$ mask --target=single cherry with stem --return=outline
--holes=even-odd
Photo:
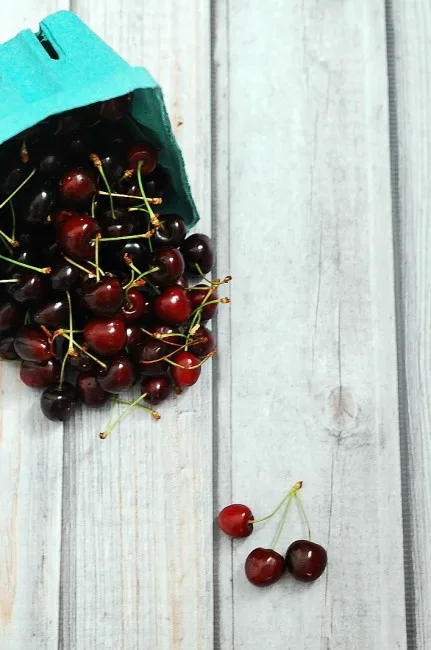
[[[199,379],[201,372],[201,366],[215,354],[215,349],[203,359],[201,360],[189,351],[187,350],[183,350],[175,353],[171,358],[167,358],[168,363],[172,366],[171,373],[173,379],[177,386],[181,388],[189,387],[195,384]]]
[[[150,403],[155,405],[167,399],[170,395],[172,391],[172,382],[168,374],[145,377],[141,385],[141,393],[145,395],[145,400]]]

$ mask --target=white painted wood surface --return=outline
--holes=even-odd
[[[64,430],[41,421],[33,396],[18,384],[13,367],[2,367],[0,458],[0,650],[91,650],[102,648],[129,650],[290,649],[387,650],[407,648],[405,609],[400,463],[399,435],[385,5],[383,0],[231,2],[224,0],[73,1],[73,9],[130,62],[145,65],[162,84],[202,217],[201,230],[214,233],[218,249],[217,274],[233,273],[232,306],[220,311],[217,326],[221,352],[212,369],[206,367],[200,385],[163,409],[160,423],[137,417],[126,421],[104,444],[96,438],[101,426],[100,414],[79,414]],[[427,650],[431,642],[429,576],[429,471],[427,365],[429,319],[427,305],[427,186],[428,46],[431,24],[425,1],[413,4],[394,0],[400,187],[402,258],[395,261],[404,271],[406,368],[408,384],[412,522],[415,587],[415,634],[409,633],[409,647]],[[233,500],[249,502],[257,516],[266,513],[290,484],[303,478],[305,499],[315,538],[329,548],[328,572],[317,584],[305,587],[287,580],[264,592],[250,588],[243,576],[243,560],[252,547],[271,544],[273,528],[265,524],[243,543],[232,543],[213,530],[213,512]],[[1,11],[0,40],[5,40],[67,2],[23,0]],[[278,550],[305,532],[293,514]]]

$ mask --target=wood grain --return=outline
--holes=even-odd
[[[232,501],[249,503],[257,517],[268,512],[291,483],[304,479],[303,493],[315,539],[329,549],[328,573],[315,585],[304,588],[288,579],[263,594],[244,581],[243,562],[251,548],[270,545],[274,527],[265,524],[246,541],[233,544],[224,538],[217,543],[218,608],[225,627],[220,631],[219,648],[283,648],[356,650],[406,647],[402,542],[393,275],[386,52],[384,2],[272,1],[268,3],[223,3],[216,9],[215,72],[219,87],[217,118],[218,156],[216,214],[219,263],[229,259],[233,276],[230,328],[219,328],[222,348],[231,336],[231,362],[224,364],[215,388],[218,396],[220,466],[218,506]],[[293,513],[278,550],[305,534],[297,514]],[[223,450],[228,445],[230,463]]]
[[[426,648],[431,646],[431,554],[428,542],[431,531],[431,517],[429,505],[431,486],[431,452],[430,429],[431,425],[430,406],[431,401],[430,376],[430,275],[431,271],[429,255],[431,232],[429,221],[431,198],[429,170],[431,137],[429,131],[431,116],[430,104],[431,11],[427,2],[405,3],[395,0],[392,3],[391,26],[393,30],[394,98],[396,102],[394,146],[399,157],[395,160],[400,229],[400,276],[401,284],[400,288],[403,346],[407,392],[406,409],[406,431],[408,438],[408,453],[406,460],[409,472],[409,547],[414,575],[414,592],[408,606],[412,614],[411,635],[416,648]]]
[[[212,458],[211,367],[204,368],[199,386],[160,408],[162,419],[158,423],[140,412],[127,419],[104,443],[97,438],[102,424],[100,414],[79,414],[66,429],[64,479],[61,647],[68,650],[92,650],[97,647],[136,650],[147,648],[208,650],[213,647],[212,562]],[[148,1],[143,6],[131,0],[113,3],[90,0],[79,0],[75,5],[77,13],[132,64],[145,65],[162,84],[173,123],[184,153],[191,182],[202,216],[199,228],[210,232],[210,108],[209,5],[201,1],[163,2]]]

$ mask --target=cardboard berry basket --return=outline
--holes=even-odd
[[[144,68],[131,66],[98,37],[72,12],[60,11],[44,19],[37,34],[29,30],[22,31],[14,38],[0,46],[0,147],[4,158],[8,140],[53,115],[133,92],[133,99],[131,103],[129,125],[142,138],[154,144],[159,150],[158,161],[169,179],[169,188],[158,211],[160,214],[173,212],[181,216],[190,229],[199,219],[186,174],[183,158],[173,133],[160,86]]]

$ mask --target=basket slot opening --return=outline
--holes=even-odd
[[[41,45],[50,57],[51,59],[58,60],[59,56],[57,52],[52,44],[47,38],[41,30],[40,32],[36,34],[36,36]]]

